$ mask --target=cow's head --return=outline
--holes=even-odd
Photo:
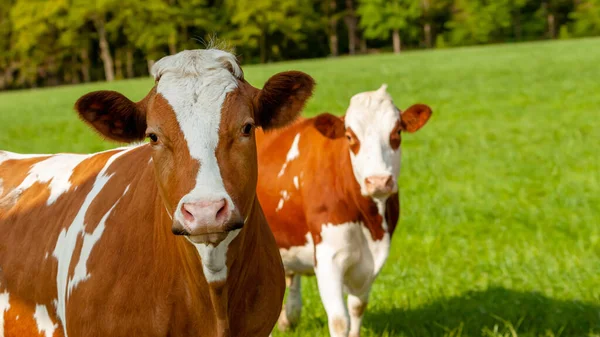
[[[330,114],[323,114],[315,119],[315,126],[321,133],[330,138],[338,138],[345,137],[348,142],[353,171],[363,195],[378,198],[385,198],[393,193],[397,192],[397,180],[400,172],[401,158],[401,135],[402,131],[414,132],[420,129],[428,120],[432,112],[428,105],[418,104],[414,105],[402,112],[395,106],[390,95],[386,91],[387,85],[383,84],[378,90],[356,94],[351,99],[345,117],[339,118]]]
[[[186,235],[193,243],[216,245],[228,237],[228,233],[243,227],[253,205],[257,180],[257,159],[254,131],[257,126],[267,129],[283,126],[295,119],[312,93],[314,82],[310,76],[300,72],[287,72],[276,74],[267,81],[262,90],[254,88],[244,80],[242,70],[233,55],[218,49],[184,51],[160,60],[152,68],[156,85],[141,102],[134,103],[120,93],[109,91],[92,92],[80,98],[75,106],[83,119],[108,139],[130,143],[148,138],[152,149],[152,157],[158,188],[167,210],[173,220],[172,231],[176,234]]]

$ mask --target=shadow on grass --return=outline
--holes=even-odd
[[[534,292],[519,292],[502,288],[492,288],[485,291],[476,291],[467,293],[461,296],[438,301],[424,307],[412,309],[402,309],[398,308],[387,311],[367,310],[363,326],[378,336],[388,334],[393,335],[420,336],[528,336],[600,336],[600,306],[578,301],[556,300]]]

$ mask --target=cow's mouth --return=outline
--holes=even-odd
[[[243,228],[245,222],[232,219],[232,221],[229,221],[219,226],[204,226],[192,231],[182,224],[178,222],[173,224],[172,230],[173,234],[185,236],[189,241],[195,244],[204,244],[216,246],[221,242],[227,238],[227,236],[231,231]]]

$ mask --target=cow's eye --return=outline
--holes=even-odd
[[[156,143],[158,142],[158,136],[154,133],[150,133],[147,135],[151,142],[155,144]]]
[[[251,123],[246,123],[242,128],[241,133],[242,131],[242,135],[246,137],[250,136],[251,132],[254,127],[255,126]]]
[[[401,131],[403,130],[399,129],[398,128],[397,135],[400,136],[401,135]]]

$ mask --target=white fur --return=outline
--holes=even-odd
[[[157,62],[152,69],[156,79],[158,80],[157,93],[162,95],[170,104],[175,114],[186,141],[191,157],[201,163],[194,188],[179,201],[173,218],[183,223],[182,204],[189,202],[226,199],[232,210],[235,206],[231,198],[225,189],[218,162],[215,154],[219,139],[219,130],[221,118],[221,109],[227,94],[237,88],[237,80],[243,78],[243,74],[234,56],[223,51],[211,49],[186,51],[170,56],[165,57]],[[232,232],[217,247],[201,244],[196,246],[201,256],[208,282],[224,280],[228,269],[221,267],[225,265],[227,246],[237,234]],[[232,74],[227,68],[234,69]]]
[[[320,295],[328,316],[330,332],[331,336],[357,336],[362,322],[362,316],[353,315],[352,308],[367,303],[372,284],[383,266],[388,256],[390,247],[390,236],[384,215],[381,227],[386,231],[381,240],[373,240],[371,233],[362,222],[352,222],[340,224],[323,224],[321,232],[322,241],[314,248],[311,235],[307,233],[307,244],[286,249],[280,249],[283,263],[287,274],[308,274],[308,270],[313,266],[318,283]],[[341,321],[345,326],[345,331],[334,331],[334,320]],[[378,210],[381,215],[385,214],[385,201],[377,201]],[[349,294],[348,305],[351,310],[349,315],[343,296],[344,292]],[[315,267],[313,251],[316,256],[317,265]]]
[[[296,189],[299,189],[299,181],[298,176],[294,176],[293,179],[293,183]]]
[[[306,244],[302,246],[293,246],[288,249],[282,248],[280,249],[280,253],[284,266],[286,269],[286,273],[291,274],[314,274],[314,245],[312,236],[308,232],[306,235]]]
[[[290,162],[300,156],[299,147],[300,133],[297,133],[295,137],[289,150],[286,156],[286,160],[277,176],[281,177],[284,173],[289,163]]]
[[[67,326],[66,307],[69,297],[72,279],[69,279],[69,269],[74,254],[77,241],[84,231],[85,227],[84,219],[90,206],[108,182],[112,176],[106,174],[112,163],[118,158],[128,152],[127,150],[121,150],[110,157],[103,168],[98,174],[91,190],[86,197],[76,216],[71,224],[60,232],[52,255],[57,259],[57,272],[56,279],[58,296],[56,302],[57,314],[62,323],[65,337],[68,337]]]
[[[395,106],[390,95],[386,92],[387,86],[385,84],[375,91],[360,93],[352,97],[345,118],[345,125],[353,130],[360,143],[360,149],[356,155],[350,150],[350,156],[355,177],[361,188],[361,193],[367,197],[367,190],[365,184],[365,178],[373,176],[393,176],[396,182],[400,173],[401,157],[401,149],[394,150],[391,146],[389,140],[390,134],[400,117],[400,112]]]
[[[283,208],[285,201],[289,200],[290,196],[290,194],[285,190],[281,190],[280,193],[281,197],[278,203],[278,205],[275,211],[278,212]]]
[[[47,201],[48,206],[53,204],[61,195],[69,190],[71,186],[70,179],[74,169],[78,165],[84,160],[90,156],[88,155],[66,154],[57,154],[50,157],[33,165],[30,169],[27,176],[15,190],[25,191],[36,183],[49,183],[50,196]]]
[[[224,281],[227,277],[227,253],[229,245],[237,236],[242,229],[237,229],[228,233],[226,238],[216,246],[205,244],[194,244],[201,258],[203,266],[203,272],[208,283]]]
[[[116,206],[127,193],[129,189],[130,185],[128,185],[125,190],[122,197],[118,199],[102,218],[92,233],[86,233],[84,230],[82,234],[83,239],[83,243],[80,254],[80,257],[68,284],[68,296],[70,296],[73,289],[81,282],[85,281],[91,277],[87,269],[87,264],[93,248],[101,237],[104,231],[108,217],[109,217]]]
[[[42,305],[36,305],[34,316],[38,330],[42,335],[42,333],[47,337],[52,337],[56,328],[58,327],[58,324],[55,324],[51,319],[48,313],[46,306]]]
[[[0,337],[4,337],[5,328],[4,323],[5,323],[4,318],[5,312],[9,310],[10,308],[10,298],[9,293],[6,291],[2,293],[0,293]]]

